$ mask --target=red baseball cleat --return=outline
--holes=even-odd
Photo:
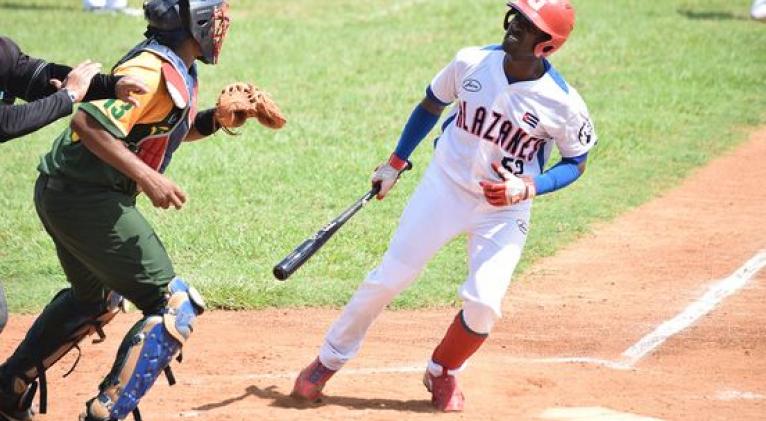
[[[464,406],[464,396],[457,383],[456,377],[449,374],[446,369],[441,376],[434,376],[427,370],[423,378],[423,382],[428,391],[432,393],[432,397],[431,401],[433,406],[438,410],[445,412],[459,412],[463,410]]]
[[[292,391],[291,396],[296,399],[314,402],[320,399],[322,395],[321,392],[326,383],[336,372],[324,366],[317,357],[311,364],[302,370],[296,380]]]

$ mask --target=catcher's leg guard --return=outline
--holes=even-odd
[[[148,315],[131,328],[120,346],[114,366],[100,386],[100,393],[86,404],[86,413],[81,415],[81,419],[92,421],[120,420],[136,410],[140,400],[153,384],[160,373],[168,367],[172,358],[177,354],[192,332],[195,318],[203,312],[205,307],[204,302],[197,291],[179,278],[175,278],[169,285],[169,295],[167,304],[160,314]]]
[[[115,293],[110,293],[104,301],[97,303],[83,303],[75,298],[70,289],[64,289],[58,293],[46,307],[29,330],[25,338],[6,362],[0,366],[0,417],[4,416],[11,419],[29,419],[31,402],[38,385],[36,381],[39,377],[40,401],[40,413],[46,413],[47,391],[45,377],[45,370],[54,364],[73,348],[77,348],[80,341],[95,332],[103,339],[104,335],[102,328],[113,319],[122,307],[123,298]]]

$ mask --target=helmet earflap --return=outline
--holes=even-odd
[[[540,57],[546,57],[552,54],[557,48],[552,41],[544,41],[539,43],[535,47],[534,52],[535,56]]]

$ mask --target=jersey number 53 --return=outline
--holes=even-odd
[[[515,176],[521,176],[524,172],[524,161],[520,159],[517,159],[509,157],[504,157],[501,162],[501,165]]]

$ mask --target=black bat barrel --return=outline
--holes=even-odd
[[[285,280],[293,273],[314,254],[318,247],[314,238],[311,238],[306,240],[281,261],[273,268],[273,273],[276,278],[280,280]]]
[[[273,268],[273,274],[279,280],[285,280],[308,260],[312,256],[368,201],[377,193],[377,189],[373,189],[347,209],[340,215],[319,231],[313,236],[303,242]]]
[[[285,280],[290,276],[308,260],[314,254],[357,212],[380,191],[380,184],[376,184],[368,192],[332,221],[313,236],[307,239],[276,265],[273,269],[273,275],[279,280]],[[402,171],[406,171],[412,168],[412,164],[408,162],[407,167]]]

